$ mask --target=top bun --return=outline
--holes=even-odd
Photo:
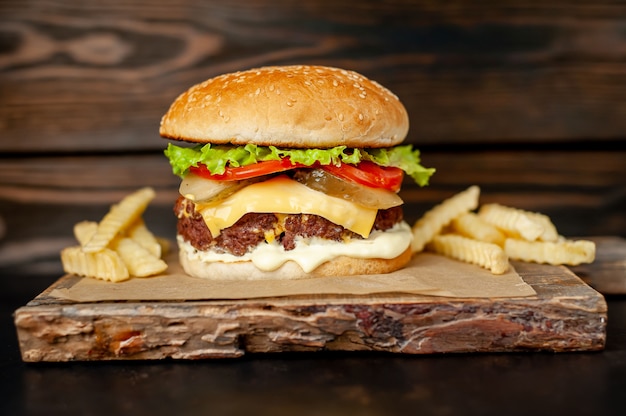
[[[177,98],[161,120],[160,133],[163,137],[190,142],[243,145],[249,143],[266,146],[301,148],[327,148],[342,145],[353,148],[378,147],[389,147],[401,143],[407,135],[409,122],[406,110],[396,95],[380,85],[353,71],[321,66],[271,66],[226,74],[205,81],[192,87]]]

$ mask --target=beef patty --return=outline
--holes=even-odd
[[[204,251],[210,249],[220,252],[241,256],[263,241],[278,241],[287,250],[294,250],[296,237],[318,237],[335,241],[341,241],[347,238],[362,238],[361,236],[320,216],[309,214],[292,214],[279,216],[272,213],[249,213],[245,215],[230,227],[222,230],[218,236],[214,238],[205,223],[202,217],[195,209],[193,202],[180,196],[174,206],[174,212],[178,219],[177,228],[178,233],[196,249]],[[378,211],[372,230],[386,230],[391,228],[397,223],[403,220],[403,208],[399,206]]]

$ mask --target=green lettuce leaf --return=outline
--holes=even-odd
[[[391,166],[400,168],[413,178],[418,185],[423,186],[427,185],[430,177],[436,169],[423,167],[420,163],[420,152],[411,145],[404,145],[388,148],[366,149],[351,149],[344,146],[338,146],[327,149],[286,149],[273,146],[258,146],[250,143],[244,146],[218,145],[207,144],[190,147],[182,147],[169,143],[165,153],[170,162],[173,173],[181,177],[185,175],[190,167],[203,163],[212,174],[223,174],[227,166],[232,167],[244,166],[263,161],[278,160],[287,157],[294,163],[298,163],[308,166],[318,163],[324,165],[338,165],[342,163],[355,165],[364,160],[371,161],[381,166]]]
[[[413,149],[412,145],[402,145],[389,148],[369,149],[368,148],[365,159],[372,161],[381,166],[393,166],[402,169],[407,175],[411,176],[418,185],[423,186],[428,185],[429,178],[435,173],[435,168],[426,168],[420,164],[420,153],[418,149]]]

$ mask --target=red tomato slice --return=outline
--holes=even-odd
[[[286,159],[276,160],[264,161],[249,165],[237,167],[226,167],[224,174],[211,174],[205,165],[200,164],[198,167],[190,167],[190,172],[203,177],[214,180],[242,180],[270,174],[289,170],[297,168],[306,167],[306,165],[298,164],[292,164],[289,159],[285,158]]]
[[[331,165],[325,165],[321,166],[317,164],[310,166],[297,163],[293,165],[290,160],[286,158],[281,160],[264,161],[249,165],[238,167],[226,167],[224,174],[211,174],[209,170],[205,166],[201,164],[196,167],[190,167],[190,172],[203,177],[214,180],[223,180],[227,181],[248,179],[256,177],[285,171],[298,168],[321,168],[334,175],[342,179],[370,187],[387,189],[396,193],[400,188],[403,180],[404,173],[400,168],[390,167],[382,167],[372,162],[363,161],[357,166],[345,164],[339,166]]]
[[[372,162],[364,161],[357,166],[343,164],[338,167],[334,165],[329,165],[321,166],[321,168],[334,175],[340,178],[358,183],[370,187],[387,189],[396,192],[400,189],[403,179],[404,173],[402,169],[394,167],[382,167]]]

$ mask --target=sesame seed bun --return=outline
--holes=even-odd
[[[397,96],[379,84],[353,71],[321,66],[270,66],[256,69],[221,75],[193,86],[176,99],[161,120],[160,133],[162,137],[189,142],[244,145],[250,143],[266,146],[301,148],[327,148],[342,145],[353,148],[378,147],[390,147],[401,143],[407,135],[409,124],[407,112]]]

